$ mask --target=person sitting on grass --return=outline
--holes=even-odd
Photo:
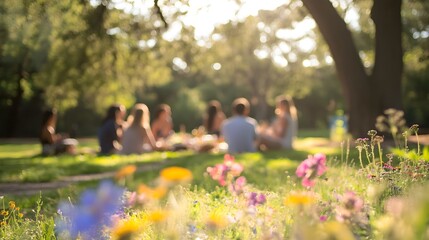
[[[222,125],[221,132],[224,137],[225,141],[228,145],[228,153],[255,152],[255,141],[257,137],[256,132],[257,123],[255,119],[248,117],[250,110],[250,105],[246,98],[239,98],[233,101],[233,112],[234,116],[224,121],[224,124]]]
[[[44,112],[42,119],[41,132],[39,138],[40,142],[42,146],[42,155],[50,155],[59,154],[63,153],[76,154],[76,148],[78,144],[77,139],[68,138],[59,134],[56,134],[55,130],[57,118],[56,109],[49,109]]]
[[[266,129],[261,130],[259,137],[259,148],[263,150],[273,150],[285,148],[286,149],[291,149],[293,146],[293,141],[296,137],[297,131],[297,118],[296,109],[291,98],[279,96],[276,101],[276,106],[275,113],[276,117],[272,124]]]
[[[165,104],[160,104],[157,108],[154,119],[152,123],[152,127],[151,128],[154,135],[156,141],[160,140],[164,140],[170,136],[174,133],[173,128],[173,124],[171,116],[171,109],[169,105]]]
[[[124,119],[126,111],[124,106],[120,104],[115,104],[110,106],[100,128],[98,132],[98,140],[100,148],[100,154],[110,154],[117,153],[121,148],[121,144],[120,146],[121,139],[123,132],[124,123]]]
[[[220,136],[221,126],[223,122],[225,119],[225,115],[222,110],[221,105],[219,101],[213,100],[214,101],[210,101],[207,110],[206,114],[204,117],[204,126],[207,133],[208,134],[213,134],[218,136],[219,137]]]
[[[139,103],[135,105],[129,119],[130,120],[129,125],[124,131],[122,139],[122,150],[119,152],[122,154],[139,154],[152,151],[156,149],[156,143],[152,132],[150,128],[149,121],[149,111],[148,107],[144,104]]]

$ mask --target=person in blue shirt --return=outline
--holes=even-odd
[[[256,132],[257,124],[256,120],[250,117],[249,118],[250,109],[250,105],[247,99],[243,98],[239,98],[233,101],[233,116],[224,121],[222,126],[221,131],[225,141],[228,145],[228,152],[234,154],[234,153],[251,152],[256,152],[256,144],[255,144],[257,136]]]

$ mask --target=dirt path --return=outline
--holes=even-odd
[[[43,192],[55,190],[69,186],[69,185],[81,182],[100,180],[104,179],[113,178],[116,172],[115,170],[110,172],[88,174],[62,177],[62,178],[51,182],[31,183],[0,183],[0,196],[7,195],[30,195],[37,194]],[[161,161],[163,162],[148,163],[138,166],[136,172],[145,172],[158,169],[165,165],[166,161]]]

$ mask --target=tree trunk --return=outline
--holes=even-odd
[[[397,39],[397,31],[401,32],[400,23],[400,0],[388,1],[390,0],[374,0],[373,13],[373,17],[377,27],[376,42],[377,47],[374,73],[371,77],[366,73],[353,40],[352,35],[343,19],[334,8],[329,0],[302,0],[305,6],[313,17],[317,24],[321,33],[329,47],[332,56],[335,62],[337,74],[341,84],[349,115],[349,132],[356,137],[361,137],[366,136],[367,131],[374,128],[376,116],[382,112],[386,106],[400,106],[401,100],[400,95],[400,81],[402,70],[402,54],[401,41]],[[390,99],[396,94],[399,88],[399,93],[394,101]],[[391,73],[390,67],[398,68]],[[392,7],[390,2],[396,2]],[[393,93],[388,90],[394,88]],[[390,54],[385,52],[392,51]]]
[[[374,86],[378,91],[377,91],[380,104],[378,111],[379,114],[388,108],[402,109],[402,101],[401,82],[403,70],[402,32],[401,9],[402,0],[375,0],[371,12],[371,17],[374,22],[376,31],[375,48],[375,62],[372,74],[372,79]]]

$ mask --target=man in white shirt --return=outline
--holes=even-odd
[[[256,130],[257,123],[255,119],[248,117],[250,110],[250,105],[246,98],[239,98],[233,101],[233,116],[225,121],[222,126],[221,132],[225,140],[228,145],[228,153],[256,152],[255,151]]]

